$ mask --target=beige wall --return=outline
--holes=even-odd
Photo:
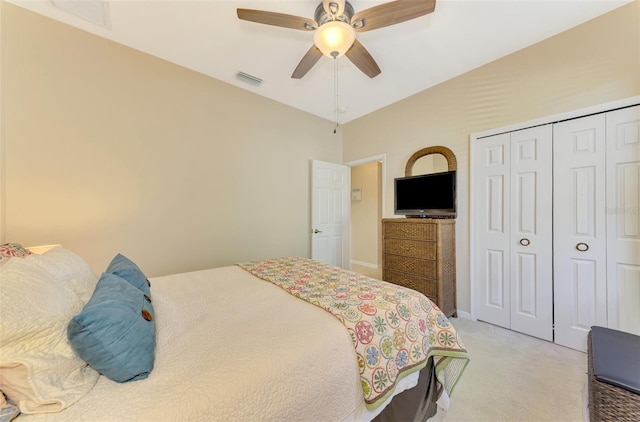
[[[416,151],[427,146],[444,145],[453,150],[458,160],[458,218],[456,223],[457,273],[458,308],[468,312],[470,308],[469,259],[469,136],[473,133],[625,98],[640,94],[640,1],[635,1],[598,18],[523,50],[503,58],[347,124],[344,128],[344,160],[349,161],[385,153],[387,158],[387,176],[385,181],[388,194],[384,208],[385,218],[393,215],[393,178],[403,176],[407,159]]]
[[[342,134],[334,135],[332,123],[216,80],[4,3],[2,87],[4,196],[1,206],[5,221],[1,241],[16,241],[28,245],[60,243],[84,256],[96,271],[102,271],[115,253],[122,252],[138,262],[150,276],[228,264],[241,260],[287,255],[310,256],[309,185],[309,159],[342,162]]]
[[[640,2],[636,1],[583,25],[342,126],[344,134],[332,135],[332,123],[86,33],[2,2],[0,122],[0,191],[0,241],[20,241],[28,245],[60,243],[84,255],[98,272],[117,251],[129,255],[152,275],[228,264],[238,260],[290,254],[309,255],[309,158],[342,163],[385,154],[387,167],[385,217],[393,216],[393,178],[403,175],[405,163],[412,153],[429,145],[446,145],[456,153],[459,167],[457,238],[458,305],[462,311],[470,310],[469,279],[468,151],[469,134],[640,94]]]
[[[361,189],[361,201],[351,201],[351,261],[361,264],[373,266],[377,268],[380,264],[381,210],[381,162],[375,162],[351,167],[351,187]]]

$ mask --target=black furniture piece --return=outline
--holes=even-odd
[[[640,336],[599,326],[593,326],[588,336],[588,377],[589,413],[591,421],[640,421]]]

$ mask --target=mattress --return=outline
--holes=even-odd
[[[306,421],[369,421],[383,409],[384,405],[373,411],[366,410],[355,352],[349,334],[334,316],[297,298],[235,266],[150,278],[156,317],[157,341],[155,367],[147,379],[121,384],[102,376],[87,395],[60,413],[21,415],[18,420],[33,421],[100,421],[109,420],[146,421],[152,420],[227,421],[251,420]],[[419,373],[413,373],[397,386],[395,394],[416,385]]]

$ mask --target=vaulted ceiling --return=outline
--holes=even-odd
[[[391,26],[357,34],[357,38],[373,57],[382,73],[371,80],[345,57],[334,59],[322,57],[301,80],[291,79],[291,74],[312,44],[313,33],[238,20],[236,8],[257,9],[311,18],[321,0],[238,0],[230,1],[208,0],[69,1],[61,0],[6,0],[12,3],[72,26],[177,64],[318,116],[345,123],[417,93],[456,76],[538,42],[625,4],[631,0],[437,0],[434,13]],[[386,2],[352,0],[351,4],[356,12]],[[238,76],[239,71],[263,80],[259,85]]]

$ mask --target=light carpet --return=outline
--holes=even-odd
[[[587,380],[587,354],[489,324],[460,318],[451,318],[470,355],[470,362],[453,392],[449,411],[440,410],[429,422],[479,421],[557,421],[566,422],[586,420],[585,409],[585,392]]]

